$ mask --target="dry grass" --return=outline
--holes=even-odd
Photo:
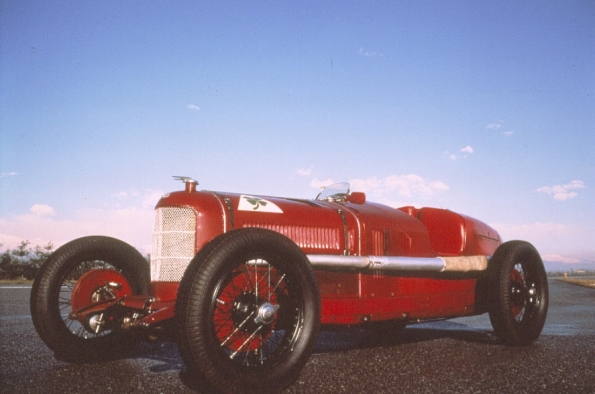
[[[0,284],[32,284],[33,281],[32,280],[22,279],[13,279],[15,280],[7,279],[0,279]]]
[[[595,279],[586,279],[566,278],[559,278],[560,281],[568,283],[582,286],[595,289]]]

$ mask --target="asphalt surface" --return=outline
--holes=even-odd
[[[321,332],[316,351],[302,372],[299,379],[286,393],[595,393],[595,290],[550,280],[550,307],[545,328],[539,340],[529,347],[508,347],[496,343],[487,315],[409,326],[400,336],[380,335],[376,331],[364,329]],[[33,327],[29,310],[29,286],[0,286],[0,392],[5,393],[194,393],[182,381],[181,376],[184,366],[175,344],[167,342],[142,344],[126,359],[96,364],[76,365],[55,361],[52,353],[38,337]]]

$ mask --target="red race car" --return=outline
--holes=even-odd
[[[396,334],[409,323],[488,313],[497,338],[507,345],[528,345],[538,338],[545,322],[548,304],[547,278],[540,255],[532,245],[521,240],[502,243],[498,232],[480,221],[445,209],[404,207],[396,209],[367,201],[363,192],[350,192],[348,183],[330,185],[313,200],[270,197],[197,190],[197,182],[190,178],[176,177],[185,183],[185,190],[165,194],[157,204],[150,265],[135,248],[114,238],[101,236],[81,237],[62,246],[46,261],[34,283],[31,296],[31,310],[35,329],[59,360],[85,362],[122,357],[142,339],[175,339],[192,382],[218,392],[280,391],[294,382],[311,354],[320,328],[326,325],[388,324]]]

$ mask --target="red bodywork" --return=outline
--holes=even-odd
[[[346,260],[367,256],[402,256],[416,259],[465,256],[491,256],[500,244],[500,237],[496,231],[478,220],[443,209],[405,207],[397,209],[366,201],[363,193],[353,193],[341,200],[304,200],[270,197],[263,197],[195,190],[195,184],[186,182],[186,190],[164,195],[156,206],[156,223],[151,260],[151,295],[130,297],[128,290],[117,290],[114,298],[73,309],[79,320],[116,303],[139,312],[140,318],[133,321],[132,326],[151,327],[172,318],[179,281],[191,258],[209,242],[225,232],[248,227],[266,228],[281,233],[292,240],[309,256],[347,256]],[[482,272],[472,269],[453,272],[402,267],[394,270],[361,269],[353,265],[323,265],[314,265],[321,296],[321,323],[344,325],[391,319],[412,321],[469,315],[486,312],[477,305],[478,292],[476,286]],[[174,263],[168,263],[173,257],[165,256],[164,251],[172,241],[169,229],[186,237],[186,246],[172,246],[172,256],[181,254],[186,257]],[[103,279],[94,277],[79,283],[80,292],[90,292],[83,287],[96,287],[97,281],[105,283],[114,279],[107,276]],[[192,230],[178,231],[176,222],[183,219]],[[179,215],[171,223],[168,210]],[[167,263],[176,272],[168,274]]]
[[[201,191],[195,191],[192,186],[185,190],[164,196],[157,205],[156,209],[172,207],[190,208],[195,214],[196,224],[193,255],[210,241],[225,232],[246,227],[261,227],[279,232],[291,239],[308,255],[387,256],[402,256],[419,257],[492,255],[501,241],[496,231],[480,221],[444,209],[406,207],[397,209],[365,201],[364,193],[354,193],[342,201],[318,201],[246,196],[236,194]],[[476,309],[476,286],[478,273],[425,273],[406,269],[390,272],[333,267],[316,269],[322,304],[321,322],[325,324],[354,324],[366,321],[393,319],[417,320],[460,316],[484,312]],[[159,280],[153,271],[152,291],[157,301],[165,302],[175,300],[178,282]],[[261,200],[278,208],[281,212],[260,211],[256,202],[253,209],[240,209],[241,199]],[[173,317],[173,308],[166,307],[159,319]],[[149,316],[152,322],[158,316]]]

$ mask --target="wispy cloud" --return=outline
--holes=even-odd
[[[40,217],[47,217],[54,216],[55,214],[54,210],[51,206],[44,204],[35,204],[30,208],[30,212],[34,215]]]
[[[449,190],[448,185],[441,181],[430,180],[422,177],[416,174],[408,174],[404,175],[393,175],[382,178],[374,176],[364,179],[353,179],[349,180],[351,190],[365,192],[376,201],[392,206],[397,206],[411,204],[411,202],[402,202],[403,199],[428,199],[438,194]],[[319,188],[327,186],[336,182],[332,179],[320,180],[316,178],[309,184],[313,187]]]
[[[463,154],[462,157],[465,158],[469,155],[474,153],[474,149],[470,146],[468,145],[458,150]],[[460,156],[456,154],[446,151],[444,155],[448,156],[449,160],[455,161],[459,159]]]
[[[487,131],[488,130],[494,131],[498,132],[498,134],[508,137],[512,136],[514,133],[513,131],[509,130],[504,131],[500,131],[502,127],[502,124],[500,123],[491,123],[486,126]]]
[[[0,173],[0,178],[1,178],[16,176],[19,174],[17,172],[4,172]]]
[[[360,56],[369,57],[384,56],[383,54],[376,51],[366,50],[362,47],[360,47],[358,51],[358,53]]]
[[[574,180],[569,183],[564,185],[545,186],[537,189],[537,192],[545,193],[553,196],[554,199],[558,201],[565,201],[574,198],[579,194],[575,190],[581,189],[585,188],[584,182],[579,180]]]
[[[15,248],[23,241],[28,240],[34,245],[44,245],[50,242],[56,247],[81,236],[102,234],[118,238],[145,252],[149,252],[151,243],[151,230],[153,223],[154,212],[152,208],[127,207],[116,209],[88,209],[76,212],[73,219],[64,219],[53,213],[53,208],[36,203],[27,213],[8,217],[0,217],[0,242],[2,248],[9,249]]]
[[[187,107],[189,109],[193,110],[200,111],[200,107],[199,107],[196,105],[192,104],[188,104]]]
[[[312,168],[302,168],[297,170],[297,174],[301,176],[309,176],[312,172]]]
[[[69,241],[82,236],[99,234],[112,236],[121,239],[144,252],[149,252],[155,205],[163,194],[162,190],[148,190],[142,193],[135,191],[127,191],[115,193],[111,195],[110,207],[102,209],[84,209],[73,213],[74,217],[70,219],[65,219],[50,206],[46,204],[35,204],[25,213],[9,216],[0,216],[0,243],[2,247],[10,249],[16,247],[24,240],[29,240],[34,245],[44,245],[51,241],[56,248]]]

